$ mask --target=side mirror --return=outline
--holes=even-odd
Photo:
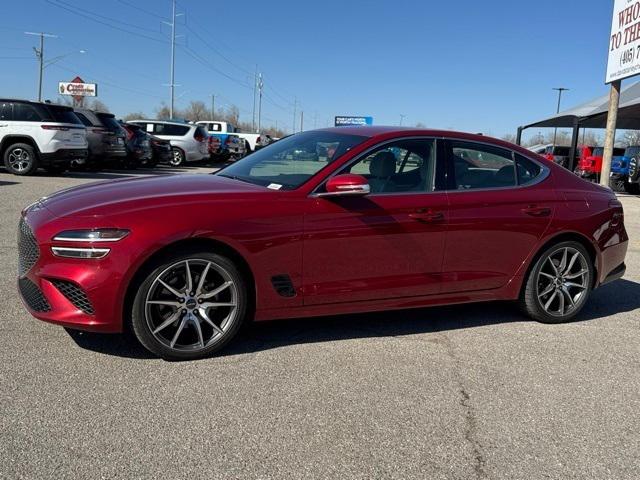
[[[341,174],[333,177],[328,180],[325,186],[327,192],[318,194],[319,197],[342,196],[363,196],[370,193],[370,187],[366,178],[360,175],[352,174]]]

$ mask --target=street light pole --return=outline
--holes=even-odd
[[[261,108],[263,92],[263,82],[262,75],[260,72],[258,79],[259,98],[258,109],[258,128],[256,132],[256,133],[260,133],[261,131]]]
[[[43,75],[44,71],[44,37],[54,38],[58,37],[55,35],[49,34],[42,32],[23,32],[27,35],[35,35],[40,37],[40,49],[34,47],[34,49],[36,56],[39,61],[39,71],[38,94],[38,101],[41,102],[42,100]]]
[[[211,119],[213,122],[215,115],[215,94],[211,94]]]
[[[406,115],[400,114],[400,121],[399,126],[402,126],[404,118],[406,117]]]
[[[559,114],[560,110],[561,101],[562,93],[569,90],[568,88],[560,87],[556,87],[552,89],[559,92],[558,93],[558,97],[557,108],[556,114]],[[557,126],[554,130],[554,134],[553,145],[555,148],[557,137]]]

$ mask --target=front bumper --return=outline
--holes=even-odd
[[[52,243],[70,246],[70,242],[54,242],[50,240],[59,231],[60,223],[50,222],[58,226],[51,226],[47,221],[52,216],[45,208],[33,213],[34,220],[28,217],[22,220],[29,226],[20,228],[19,239],[20,258],[17,284],[19,293],[26,308],[37,319],[74,329],[106,333],[122,332],[122,280],[125,267],[121,258],[116,255],[109,255],[100,259],[79,259],[56,257],[51,250]],[[71,245],[77,247],[87,245]]]

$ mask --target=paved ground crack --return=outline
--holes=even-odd
[[[464,434],[465,440],[471,448],[474,459],[474,470],[477,479],[483,479],[488,478],[485,468],[486,466],[486,459],[484,458],[482,445],[477,437],[478,428],[475,411],[470,396],[464,383],[461,367],[461,362],[456,354],[455,347],[451,340],[443,333],[439,333],[439,337],[442,338],[447,354],[453,362],[455,379],[460,396],[460,405],[464,408],[465,422],[465,430]]]

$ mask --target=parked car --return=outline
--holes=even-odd
[[[265,146],[269,143],[267,136],[263,134],[255,133],[248,133],[240,132],[236,126],[227,122],[217,121],[200,121],[196,123],[204,127],[209,135],[218,136],[224,144],[226,140],[227,135],[231,134],[235,134],[244,141],[244,147],[247,154],[257,150]]]
[[[538,144],[528,147],[527,148],[527,149],[535,153],[540,155],[544,155],[546,152],[547,148],[554,146],[551,144]]]
[[[223,168],[217,174],[169,176],[83,185],[41,199],[23,211],[19,225],[18,287],[27,310],[37,318],[70,328],[117,333],[129,327],[144,347],[164,358],[191,359],[211,354],[232,340],[243,322],[495,300],[515,300],[529,317],[547,323],[567,322],[579,314],[593,289],[623,276],[628,241],[622,205],[611,190],[592,184],[518,146],[488,137],[445,131],[380,127],[342,127],[294,134]],[[312,162],[298,159],[294,152],[310,152],[330,143],[337,146],[331,159]]]
[[[224,155],[224,150],[223,145],[219,137],[210,135],[208,137],[208,146],[209,156],[211,160],[216,161],[222,159]]]
[[[569,168],[569,160],[571,147],[565,146],[560,146],[546,145],[544,152],[540,154],[548,160],[560,165],[565,168]],[[577,147],[574,162],[574,169],[581,159],[591,155],[592,147],[590,146],[581,145]]]
[[[139,166],[153,166],[153,151],[152,151],[150,135],[143,131],[139,125],[123,123],[120,124],[126,133],[126,146],[127,154],[125,167],[130,168],[135,168]]]
[[[146,132],[164,140],[167,140],[171,142],[173,157],[169,163],[171,166],[178,166],[182,165],[186,162],[200,161],[208,157],[208,141],[206,131],[198,125],[175,121],[151,120],[133,120],[127,123],[132,123],[141,126]]]
[[[164,140],[160,138],[153,135],[149,135],[152,152],[152,159],[150,163],[151,166],[154,166],[160,163],[169,164],[173,159],[173,153],[172,149],[171,144],[168,140]]]
[[[82,163],[86,161],[88,145],[85,128],[70,107],[12,99],[0,99],[0,155],[7,170],[14,175],[33,175],[40,166],[50,173],[58,173],[68,169],[71,159]]]
[[[598,178],[601,172],[604,151],[604,147],[594,147],[591,155],[580,159],[577,165],[575,173],[579,176],[585,179],[594,180]],[[613,148],[613,156],[620,156],[624,155],[624,148]]]
[[[640,152],[640,146],[630,146],[626,148],[623,156],[615,158],[612,161],[610,186],[616,191],[625,191],[628,193],[636,195],[640,194],[640,170],[639,166]]]
[[[247,154],[246,146],[246,142],[239,136],[235,134],[227,134],[224,143],[224,150],[226,153],[226,157],[230,159],[235,160],[239,159],[243,157]]]
[[[98,169],[103,167],[105,162],[112,160],[123,162],[127,159],[127,152],[125,142],[125,132],[112,113],[96,112],[88,109],[76,108],[73,110],[77,116],[85,126],[87,131],[87,138],[89,145],[89,152],[87,163],[90,166]]]

